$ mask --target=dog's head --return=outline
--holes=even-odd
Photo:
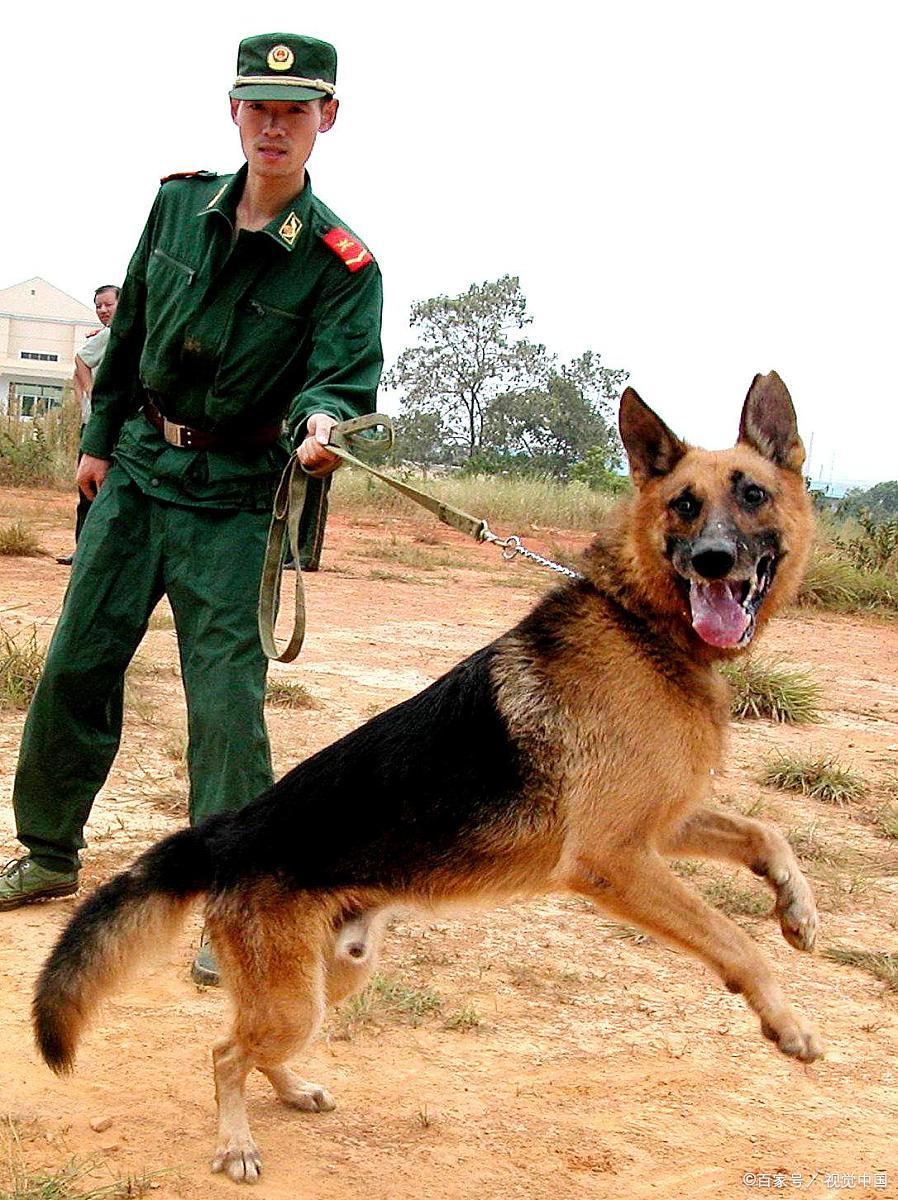
[[[686,620],[700,642],[723,653],[744,650],[761,624],[797,592],[810,546],[811,508],[801,470],[805,456],[790,395],[777,373],[755,376],[743,407],[737,444],[731,450],[712,452],[689,446],[678,438],[630,387],[622,394],[619,429],[629,458],[631,477],[637,491],[631,514],[628,542],[631,576],[651,606]]]

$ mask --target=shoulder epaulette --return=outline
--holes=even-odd
[[[195,178],[206,179],[213,179],[217,177],[217,173],[205,170],[197,170],[193,171],[186,171],[174,172],[165,176],[160,179],[160,185],[170,181]]]
[[[364,267],[374,260],[370,251],[356,238],[341,227],[333,227],[323,237],[323,241],[343,262],[348,269],[354,272]]]

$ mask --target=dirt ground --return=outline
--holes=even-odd
[[[736,1197],[789,1189],[810,1196],[898,1196],[898,995],[861,969],[793,951],[779,935],[763,885],[746,874],[702,865],[692,877],[760,941],[794,1000],[819,1024],[829,1046],[826,1058],[808,1067],[780,1057],[761,1037],[754,1016],[698,963],[613,923],[577,898],[552,897],[461,918],[399,922],[387,941],[379,995],[334,1014],[302,1073],[332,1088],[340,1106],[330,1115],[304,1116],[279,1106],[261,1076],[250,1083],[250,1118],[266,1164],[259,1200],[418,1200],[424,1198]],[[235,1195],[235,1185],[207,1171],[215,1138],[209,1050],[228,1014],[224,995],[192,985],[188,973],[199,915],[167,958],[153,965],[103,1010],[82,1046],[75,1076],[59,1081],[40,1063],[30,1038],[28,1007],[35,973],[75,902],[72,898],[0,915],[0,1193],[9,1169],[57,1171],[75,1159],[89,1167],[82,1190],[130,1175],[159,1171],[148,1194],[164,1199]],[[796,612],[771,627],[760,649],[808,669],[823,686],[823,722],[797,729],[753,721],[734,726],[728,769],[718,781],[718,801],[774,820],[801,850],[821,904],[821,947],[898,951],[898,842],[878,832],[872,816],[895,792],[898,775],[898,624]],[[269,709],[277,772],[416,690],[521,616],[553,577],[529,564],[504,564],[496,550],[468,543],[430,519],[348,520],[335,514],[321,573],[306,578],[310,633],[299,665],[276,668],[274,678],[305,684],[312,707]],[[160,608],[130,674],[124,747],[91,816],[82,880],[91,889],[185,817],[184,714],[170,614]],[[51,557],[69,550],[74,501],[58,492],[0,491],[0,524],[24,519],[39,533],[46,558],[0,558],[0,621],[5,632],[48,638],[59,612],[68,572]],[[772,751],[812,748],[832,753],[871,783],[865,799],[842,808],[778,793],[757,783],[758,769]],[[0,710],[0,851],[16,852],[9,796],[24,714]],[[534,548],[579,548],[582,534],[521,529]]]

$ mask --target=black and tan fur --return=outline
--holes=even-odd
[[[822,1052],[814,1029],[790,1006],[753,940],[670,871],[664,858],[704,856],[745,865],[770,883],[783,936],[798,949],[812,948],[816,923],[814,898],[785,839],[766,825],[708,807],[712,776],[721,761],[728,716],[728,692],[714,665],[738,652],[799,586],[812,523],[801,468],[804,456],[788,391],[774,373],[756,377],[747,397],[735,448],[714,453],[687,446],[628,388],[621,401],[621,428],[636,492],[618,506],[583,558],[583,578],[551,591],[521,623],[429,687],[302,763],[244,810],[177,833],[154,847],[80,905],[43,968],[33,1005],[38,1045],[53,1070],[70,1070],[83,1026],[99,1002],[150,947],[173,934],[197,897],[206,896],[206,917],[236,1009],[233,1030],[213,1052],[220,1136],[212,1167],[238,1180],[255,1180],[261,1164],[247,1121],[243,1087],[249,1071],[258,1067],[286,1103],[311,1112],[334,1105],[325,1089],[301,1081],[284,1064],[315,1036],[326,1004],[360,989],[372,971],[388,911],[562,890],[588,896],[602,908],[698,956],[756,1011],[764,1033],[786,1054],[810,1062]]]

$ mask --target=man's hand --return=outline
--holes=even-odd
[[[340,458],[329,451],[326,446],[331,430],[338,422],[334,417],[323,413],[314,413],[307,420],[308,435],[298,448],[297,453],[300,463],[308,474],[318,477],[327,476],[340,465]]]
[[[81,492],[90,500],[95,499],[108,473],[111,461],[84,454],[81,459],[76,474],[76,481]]]

